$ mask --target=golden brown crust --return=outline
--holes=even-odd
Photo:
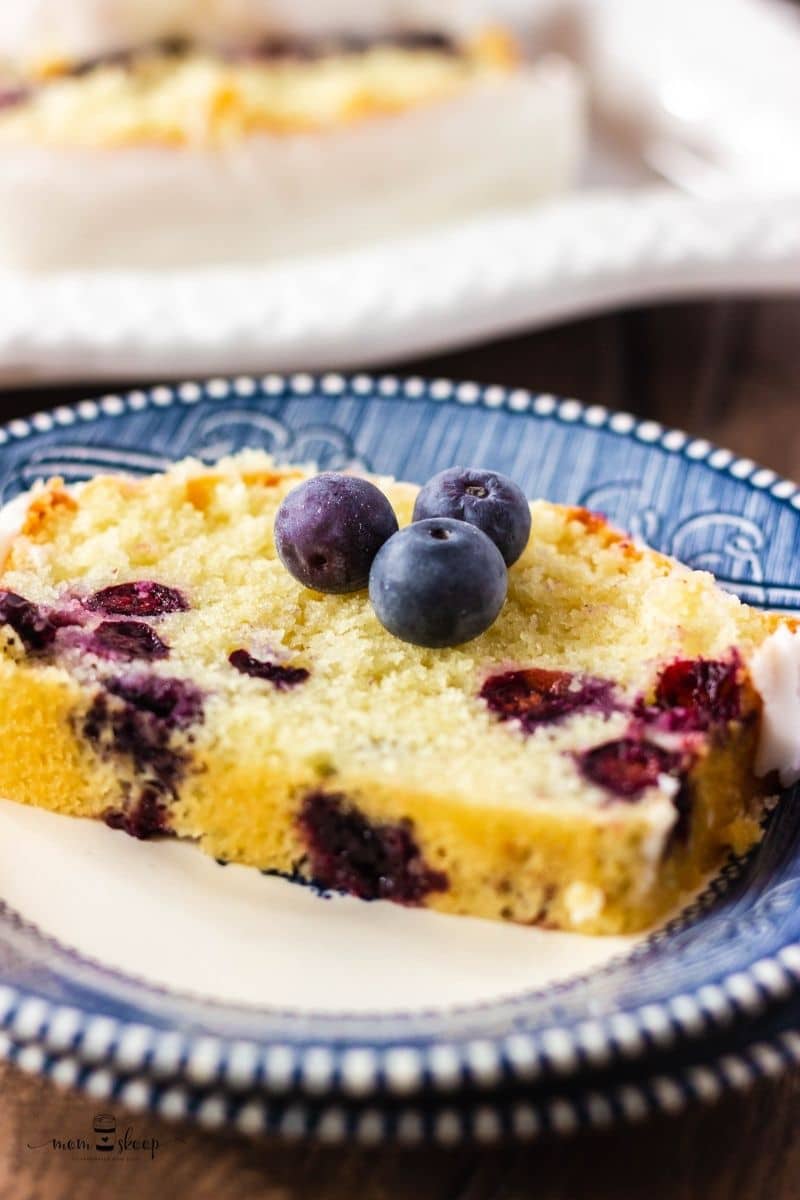
[[[49,480],[44,490],[35,496],[28,508],[21,530],[22,535],[34,541],[42,540],[49,536],[50,523],[58,518],[66,512],[76,512],[78,507],[76,500],[66,489],[62,478],[57,477]]]
[[[493,27],[458,48],[380,42],[356,54],[334,49],[315,58],[292,57],[235,59],[193,47],[172,55],[157,47],[143,51],[122,65],[112,60],[91,65],[77,76],[65,62],[55,59],[39,67],[38,85],[26,102],[0,115],[2,141],[94,147],[220,145],[255,135],[282,137],[330,130],[390,116],[449,100],[480,82],[510,74],[520,61],[512,35]]]
[[[765,616],[718,589],[711,578],[635,544],[597,512],[536,501],[531,505],[532,539],[509,575],[509,597],[498,621],[475,642],[438,652],[399,642],[379,625],[366,593],[327,596],[304,589],[283,569],[274,547],[274,517],[282,497],[307,474],[252,451],[209,467],[192,460],[145,480],[98,476],[66,505],[63,480],[53,480],[32,506],[28,527],[38,539],[34,553],[24,533],[2,586],[55,611],[112,584],[148,579],[180,591],[188,606],[159,617],[154,627],[170,655],[136,669],[186,681],[203,694],[203,721],[171,731],[169,745],[183,756],[176,791],[165,804],[171,831],[198,840],[210,854],[270,870],[310,872],[298,823],[299,806],[320,789],[342,797],[373,827],[410,820],[424,860],[448,872],[449,886],[424,902],[454,912],[603,933],[640,928],[661,916],[733,847],[741,849],[758,837],[759,789],[752,772],[760,705],[745,676],[749,653],[782,619]],[[0,660],[0,785],[10,798],[87,816],[124,810],[142,782],[134,757],[122,750],[86,732],[85,716],[99,690],[101,714],[114,664],[83,658],[95,618],[89,616],[75,639],[27,656],[17,638]],[[666,776],[623,801],[582,767],[585,754],[636,733],[643,698],[654,703],[660,671],[677,657],[726,659],[741,654],[742,718],[713,734],[652,729],[682,756]],[[564,719],[531,730],[487,702],[483,689],[489,677],[530,666],[606,680],[616,696],[609,710],[590,702]],[[229,656],[239,650],[305,671],[303,682],[283,690],[238,672]],[[416,487],[378,478],[402,525],[411,518]],[[675,798],[689,794],[691,820]]]

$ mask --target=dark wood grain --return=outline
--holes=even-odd
[[[800,1200],[800,1077],[795,1073],[675,1118],[661,1118],[629,1129],[531,1146],[481,1151],[363,1151],[298,1148],[217,1136],[139,1116],[129,1118],[135,1134],[159,1138],[155,1160],[138,1153],[113,1162],[84,1161],[70,1152],[26,1148],[54,1137],[85,1136],[98,1105],[4,1067],[0,1069],[0,1200],[101,1200],[164,1196],[177,1200],[528,1200]],[[403,372],[458,377],[535,388],[635,412],[715,440],[788,476],[800,479],[800,300],[741,300],[633,310],[396,367]],[[90,388],[0,394],[0,417],[17,415],[108,389]],[[126,1118],[121,1106],[113,1106],[121,1128]]]
[[[119,1105],[113,1105],[121,1133],[128,1119],[133,1135],[158,1139],[155,1157],[135,1152],[101,1161],[46,1147],[28,1149],[54,1137],[76,1136],[90,1132],[97,1105],[6,1068],[0,1068],[0,1195],[6,1200],[131,1200],[153,1196],[181,1200],[474,1200],[704,1200],[797,1200],[800,1190],[800,1076],[759,1084],[750,1093],[727,1096],[712,1108],[697,1108],[678,1118],[661,1117],[627,1129],[525,1146],[508,1146],[485,1150],[360,1150],[293,1147],[205,1133],[135,1114],[127,1118]]]
[[[449,377],[520,386],[631,411],[718,441],[787,475],[800,476],[800,422],[794,414],[800,403],[800,299],[755,300],[740,299],[711,303],[677,304],[602,316],[445,355],[391,365],[387,369],[409,374]],[[0,420],[51,406],[101,394],[115,387],[115,380],[89,386],[0,392]]]

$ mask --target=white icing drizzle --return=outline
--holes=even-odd
[[[443,224],[488,209],[513,207],[552,196],[571,185],[583,153],[585,133],[584,92],[579,74],[567,60],[552,55],[504,76],[486,80],[438,104],[418,106],[396,119],[354,122],[322,132],[280,137],[245,137],[223,154],[197,146],[181,152],[144,144],[98,153],[89,149],[64,151],[33,145],[5,146],[0,173],[0,264],[3,268],[49,270],[107,267],[194,267],[211,262],[253,264],[351,247]]]
[[[751,660],[750,671],[754,684],[761,696],[763,704],[761,730],[756,762],[756,773],[762,776],[776,770],[783,785],[787,786],[800,779],[800,633],[794,633],[785,626],[781,626],[763,642]]]

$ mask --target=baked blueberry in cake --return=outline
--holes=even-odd
[[[800,774],[799,740],[778,700],[799,683],[795,623],[748,607],[716,586],[714,579],[636,543],[594,513],[539,500],[528,505],[495,472],[463,472],[446,487],[418,488],[383,478],[365,480],[277,466],[261,452],[250,451],[210,466],[189,460],[143,480],[103,475],[75,488],[54,479],[15,505],[0,578],[0,795],[61,813],[98,818],[136,838],[170,835],[190,839],[214,857],[302,878],[361,897],[592,934],[638,930],[663,917],[733,851],[744,851],[759,838],[764,801],[779,769],[785,782]]]
[[[583,95],[576,71],[566,60],[551,56],[526,64],[509,35],[494,29],[464,33],[385,27],[364,34],[347,31],[295,34],[254,31],[249,39],[226,42],[224,28],[214,41],[163,40],[110,47],[88,57],[48,54],[0,68],[0,261],[35,268],[192,265],[216,259],[249,263],[384,236],[493,207],[525,203],[557,192],[572,184],[584,141]]]

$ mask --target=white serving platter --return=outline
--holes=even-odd
[[[491,213],[410,236],[270,264],[171,271],[105,271],[36,275],[0,272],[0,382],[4,385],[370,365],[401,360],[625,304],[711,294],[797,291],[800,283],[800,11],[776,0],[679,0],[667,6],[648,0],[547,0],[530,29],[530,6],[518,0],[495,0],[492,11],[520,26],[536,47],[554,46],[580,59],[588,73],[595,131],[584,177],[578,190],[546,206]]]

